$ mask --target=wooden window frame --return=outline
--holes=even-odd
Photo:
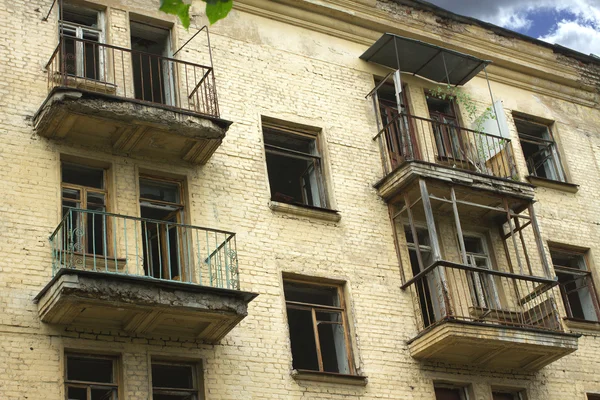
[[[201,392],[201,377],[199,374],[200,369],[198,363],[191,362],[166,361],[162,359],[153,359],[151,362],[151,370],[150,372],[152,396],[153,399],[155,394],[188,394],[195,397],[195,400],[199,400],[203,399]],[[152,379],[152,365],[162,365],[183,366],[191,368],[191,374],[193,382],[193,388],[186,389],[180,388],[171,388],[154,386],[154,383]]]
[[[309,205],[304,192],[302,193],[303,197],[303,202],[289,202],[289,204],[305,207],[331,209],[331,203],[328,194],[326,183],[324,164],[322,143],[320,132],[315,129],[313,130],[290,127],[284,125],[263,120],[262,125],[263,140],[265,152],[265,156],[271,154],[300,159],[313,162],[316,176],[318,194],[320,203],[320,206]],[[315,146],[316,154],[311,154],[264,143],[264,134],[266,130],[272,133],[291,136],[295,136],[302,139],[311,140],[315,142]],[[270,198],[274,201],[283,202],[279,200],[273,200],[273,196],[272,189],[269,184]],[[267,165],[267,174],[269,173]]]
[[[314,337],[319,370],[305,370],[310,372],[333,373],[324,370],[318,328],[318,322],[316,316],[316,312],[340,312],[342,321],[341,324],[344,330],[344,337],[347,361],[349,373],[345,374],[338,373],[338,375],[357,375],[354,361],[350,335],[345,295],[344,290],[345,283],[341,282],[321,281],[284,276],[283,281],[284,287],[286,283],[296,283],[318,287],[334,287],[336,288],[340,306],[338,307],[309,303],[298,302],[285,300],[286,306],[286,310],[290,308],[307,311],[311,311]]]
[[[64,359],[64,388],[65,400],[69,400],[68,393],[69,386],[70,387],[86,388],[87,392],[87,400],[91,400],[91,391],[93,387],[98,387],[104,389],[113,389],[116,393],[117,399],[120,399],[120,364],[117,356],[104,355],[73,352],[66,352]],[[69,357],[109,360],[112,362],[112,372],[114,383],[105,383],[69,380],[68,377],[68,361]]]
[[[554,245],[550,245],[550,253],[554,252],[578,256],[582,258],[586,269],[584,270],[561,266],[553,264],[555,272],[561,272],[565,274],[583,276],[586,278],[587,285],[597,318],[597,321],[573,317],[570,303],[568,299],[568,294],[562,284],[559,283],[560,292],[564,303],[568,318],[579,321],[592,322],[600,322],[600,303],[598,299],[598,293],[596,289],[592,272],[590,269],[589,259],[587,250],[579,249],[573,249]]]

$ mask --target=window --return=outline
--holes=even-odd
[[[590,400],[600,400],[600,394],[587,394],[587,399]]]
[[[467,277],[472,301],[474,306],[487,309],[492,308],[500,308],[500,303],[497,288],[493,276],[488,274],[473,272],[467,272]],[[488,249],[487,241],[484,235],[476,234],[465,234],[463,237],[468,263],[472,266],[485,269],[491,269],[492,267],[490,255]]]
[[[564,172],[553,136],[548,126],[543,124],[515,118],[515,125],[518,132],[523,153],[526,161],[529,174],[534,176],[557,181],[566,181]]]
[[[587,262],[585,254],[580,252],[561,249],[555,249],[551,248],[550,251],[553,263],[558,279],[562,296],[564,301],[568,317],[578,319],[592,321],[599,321],[598,312],[598,303],[592,277]]]
[[[66,354],[66,371],[65,388],[68,400],[118,400],[118,384],[116,363],[116,359],[112,357],[93,356],[70,354]]]
[[[435,391],[436,400],[469,400],[467,392],[464,387],[457,387],[446,385],[436,384],[434,389]]]
[[[456,103],[452,100],[444,99],[440,99],[427,94],[427,104],[430,117],[435,138],[438,157],[459,160],[464,160],[465,146],[462,139],[459,127],[460,126],[457,115]]]
[[[319,140],[316,132],[302,131],[294,131],[270,125],[263,121],[263,132],[269,181],[272,201],[324,208],[329,208],[325,192],[322,170],[322,160],[319,150]]]
[[[284,288],[293,360],[293,368],[297,370],[307,370],[345,374],[355,374],[354,367],[351,358],[346,312],[343,297],[342,287],[333,284],[310,283],[303,281],[284,279]]]
[[[73,244],[75,252],[99,255],[105,255],[107,239],[105,236],[108,222],[105,216],[107,192],[105,174],[105,169],[95,168],[63,162],[61,167],[62,181],[62,214],[64,218],[69,212],[71,216],[67,218],[67,223],[72,225],[68,228],[79,233]],[[75,211],[79,209],[88,210],[87,212]]]
[[[199,392],[198,377],[196,371],[196,366],[192,364],[184,364],[165,362],[152,362],[152,400],[199,400]]]
[[[98,43],[104,42],[103,23],[103,14],[98,11],[66,3],[63,5],[60,26],[63,42],[64,66],[67,74],[96,80],[101,80],[103,77],[104,63],[104,53]]]
[[[526,400],[526,398],[523,391],[513,391],[497,390],[493,390],[492,393],[492,400]]]
[[[141,217],[145,219],[142,223],[142,238],[144,258],[144,267],[146,275],[161,279],[180,280],[188,280],[186,273],[189,269],[185,265],[189,261],[186,255],[189,250],[189,243],[186,239],[188,232],[182,225],[184,220],[184,210],[182,182],[171,180],[146,177],[141,177],[140,182],[140,207]]]

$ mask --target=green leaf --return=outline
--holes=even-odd
[[[183,0],[161,0],[161,4],[159,10],[164,12],[168,14],[176,15],[180,20],[183,26],[186,30],[190,27],[190,18],[189,14],[190,4],[183,3]]]
[[[233,0],[205,0],[207,4],[206,7],[206,14],[211,25],[221,19],[225,18],[228,14],[232,8]]]

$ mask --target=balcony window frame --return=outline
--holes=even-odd
[[[203,389],[203,382],[201,373],[202,369],[200,364],[197,362],[190,362],[173,360],[157,359],[152,358],[150,365],[151,390],[152,390],[151,398],[154,399],[156,394],[161,395],[188,395],[190,400],[204,400]],[[172,366],[181,367],[189,367],[191,370],[192,388],[180,388],[156,386],[154,385],[153,370],[154,365]]]
[[[266,169],[271,201],[281,203],[321,210],[333,211],[331,197],[328,190],[326,174],[326,158],[323,154],[324,148],[321,129],[297,124],[288,123],[262,118],[262,135],[264,147]],[[302,200],[299,201],[284,193],[277,197],[272,184],[272,171],[269,171],[269,156],[281,156],[286,158],[303,160],[312,163],[314,178],[308,177],[309,182],[315,180],[310,184],[310,197],[305,188],[306,180],[302,185]],[[308,143],[312,148],[312,152],[303,152],[267,143],[266,133],[270,135],[281,135]],[[309,165],[303,175],[312,167]],[[318,204],[308,204],[315,203],[314,199],[318,199]]]
[[[565,287],[565,284],[559,280],[559,287],[567,315],[567,319],[596,323],[600,322],[600,303],[598,299],[598,293],[596,289],[593,274],[590,265],[588,250],[568,248],[564,246],[549,245],[551,257],[557,253],[563,255],[580,257],[581,265],[586,269],[556,265],[553,259],[553,265],[555,273],[564,275],[579,276],[571,282],[575,282],[578,279],[583,279],[586,283],[577,290],[584,288],[588,290],[593,309],[595,313],[596,319],[581,318],[573,316],[573,312],[568,295],[570,294]]]
[[[558,143],[555,138],[553,127],[554,123],[549,121],[544,121],[531,117],[518,114],[513,116],[513,122],[518,135],[519,141],[529,176],[540,179],[561,183],[569,183],[564,163],[561,156]],[[537,145],[540,149],[543,145],[550,154],[545,157],[545,161],[540,164],[536,167],[535,163],[532,159],[533,156],[527,156],[523,148],[523,142]],[[521,132],[519,125],[525,125],[534,126],[540,129],[545,129],[545,133],[542,133],[542,138]],[[544,174],[549,176],[540,176],[537,171],[541,168],[545,170]]]
[[[91,390],[96,388],[113,390],[113,400],[118,400],[121,396],[121,380],[120,361],[117,356],[97,354],[91,354],[78,352],[66,351],[64,354],[64,377],[65,399],[69,400],[69,388],[86,388],[86,400],[91,400]],[[109,360],[112,362],[112,380],[115,382],[106,383],[75,380],[69,379],[69,371],[68,364],[71,357],[75,358],[86,359]]]
[[[292,365],[294,371],[303,372],[327,374],[333,374],[341,376],[358,376],[355,364],[351,339],[347,304],[344,292],[345,284],[346,283],[342,282],[283,275],[284,297],[288,322],[288,330],[290,337],[290,344],[291,348],[294,346],[291,331],[289,310],[293,309],[307,311],[311,311],[312,321],[312,328],[314,335],[316,356],[317,355],[318,370],[297,368],[294,365],[292,351]],[[326,313],[340,313],[340,324],[344,331],[344,348],[346,354],[348,373],[325,371],[318,328],[317,312]],[[340,306],[328,306],[320,304],[292,301],[285,298],[285,287],[286,283],[305,285],[309,287],[320,287],[335,288]]]

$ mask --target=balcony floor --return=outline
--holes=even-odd
[[[560,332],[520,329],[501,326],[486,326],[478,324],[462,322],[446,321],[434,326],[408,342],[412,357],[419,360],[441,362],[457,365],[468,365],[493,370],[509,370],[532,371],[538,370],[556,360],[577,350],[577,335]]]
[[[195,164],[204,164],[220,145],[231,122],[217,118],[172,107],[166,105],[121,98],[108,93],[100,93],[78,88],[63,88],[59,87],[52,90],[34,117],[34,125],[38,134],[46,138],[96,147],[112,153],[125,155],[136,154],[166,161],[181,160]]]
[[[108,331],[117,331],[135,335],[165,338],[179,338],[210,343],[216,343],[235,327],[247,314],[247,304],[258,295],[254,293],[235,290],[215,288],[192,284],[161,280],[140,276],[125,275],[69,269],[62,268],[37,297],[39,316],[43,322],[64,326],[71,326]]]

